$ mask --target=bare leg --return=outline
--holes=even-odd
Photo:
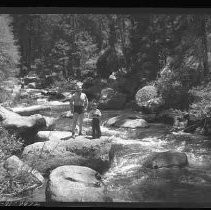
[[[80,114],[78,118],[79,118],[79,134],[82,134],[82,129],[84,116],[84,113],[83,113],[81,114]]]
[[[75,135],[75,130],[77,122],[79,116],[78,113],[74,113],[73,115],[73,119],[72,130],[72,135]]]

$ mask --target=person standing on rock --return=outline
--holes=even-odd
[[[100,122],[100,118],[102,115],[99,109],[97,109],[97,103],[93,103],[92,105],[92,109],[89,114],[89,118],[92,118],[92,137],[93,139],[98,138],[102,137],[101,136]]]
[[[75,130],[77,122],[78,120],[79,122],[79,135],[82,135],[82,126],[84,117],[84,113],[87,112],[88,105],[88,101],[87,97],[85,93],[82,93],[82,88],[81,86],[77,86],[76,88],[76,92],[74,93],[70,99],[67,99],[63,100],[63,102],[68,101],[70,101],[70,108],[73,113],[73,118],[72,133],[72,137],[75,138]]]

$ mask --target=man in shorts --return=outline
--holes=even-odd
[[[69,100],[70,102],[70,108],[73,113],[73,118],[72,133],[72,137],[75,138],[75,130],[76,126],[78,120],[79,122],[79,135],[82,135],[82,126],[84,117],[84,113],[87,111],[88,105],[88,101],[87,97],[85,93],[82,93],[82,88],[81,86],[77,86],[76,88],[76,92],[74,93],[70,99],[67,99],[64,101]]]

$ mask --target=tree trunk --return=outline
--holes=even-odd
[[[2,122],[2,126],[10,132],[18,134],[17,135],[17,136],[22,138],[25,140],[25,144],[29,144],[34,143],[37,132],[41,130],[49,128],[53,125],[54,121],[48,117],[43,117],[42,115],[38,114],[33,115],[29,116],[22,116],[12,111],[1,106],[0,107],[0,121]]]
[[[47,111],[51,110],[50,106],[42,105],[33,105],[35,106],[23,107],[12,108],[12,111],[23,116],[27,116],[39,113],[40,111],[49,110]]]
[[[207,42],[206,27],[206,21],[204,16],[202,16],[201,19],[201,33],[202,43],[203,55],[203,59],[204,75],[205,77],[208,76],[209,72],[208,61],[208,55]]]

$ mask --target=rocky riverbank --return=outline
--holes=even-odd
[[[56,104],[49,109],[45,109],[39,110],[39,117],[45,119],[54,119],[50,128],[47,126],[33,133],[33,141],[26,145],[23,151],[19,161],[13,161],[13,168],[18,168],[22,171],[20,161],[37,172],[43,177],[43,181],[32,189],[28,189],[25,195],[29,201],[38,202],[42,202],[47,205],[47,202],[102,202],[134,202],[147,201],[154,202],[179,201],[184,202],[193,200],[197,202],[201,199],[205,202],[209,201],[209,195],[211,194],[210,147],[209,141],[203,136],[190,134],[182,132],[171,132],[171,125],[156,122],[156,116],[152,114],[147,115],[140,112],[127,110],[103,111],[102,128],[102,137],[99,139],[91,140],[91,133],[90,120],[85,117],[84,124],[83,136],[78,136],[74,139],[71,138],[70,128],[72,121],[71,115],[65,114],[68,109],[68,104]],[[15,112],[16,108],[7,111],[12,116],[25,117],[30,120],[32,115],[22,116]],[[57,189],[61,188],[65,190],[65,186],[74,186],[74,191],[68,190],[56,195]],[[90,197],[88,193],[81,194],[81,191],[97,193],[99,196]],[[14,195],[13,200],[22,198],[19,193],[18,197]],[[20,125],[15,127],[17,131],[21,127]],[[62,180],[63,185],[61,186],[58,180]],[[78,168],[74,173],[74,167]],[[32,173],[29,169],[27,173]],[[92,200],[96,197],[100,199]],[[12,121],[5,120],[7,123]],[[54,171],[56,175],[54,179]]]

